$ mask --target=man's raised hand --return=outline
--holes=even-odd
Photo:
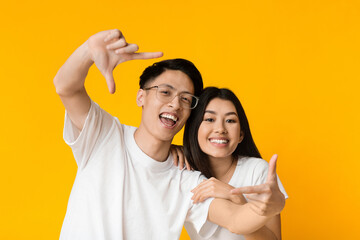
[[[113,76],[113,71],[116,66],[121,63],[127,61],[137,59],[146,59],[159,58],[164,54],[161,52],[137,52],[139,47],[135,44],[131,44],[127,43],[123,35],[120,30],[114,29],[100,32],[90,37],[87,41],[90,55],[90,57],[105,78],[107,83],[108,88],[110,93],[115,93],[115,82]]]
[[[285,205],[285,198],[283,194],[280,190],[278,184],[277,179],[276,168],[277,156],[275,153],[270,160],[269,165],[268,173],[266,182],[264,184],[253,186],[242,187],[231,190],[231,194],[245,194],[253,211],[260,215],[267,216],[273,216],[281,212]]]

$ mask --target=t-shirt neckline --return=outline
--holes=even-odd
[[[132,160],[151,170],[152,171],[161,172],[169,170],[172,167],[173,163],[172,158],[170,153],[168,157],[165,161],[161,162],[156,160],[152,158],[142,151],[135,141],[135,137],[134,135],[137,128],[133,127],[126,135],[127,141],[126,141],[131,154],[133,159]]]

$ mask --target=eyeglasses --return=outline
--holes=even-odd
[[[168,103],[172,101],[176,96],[179,96],[180,101],[179,102],[182,108],[193,109],[197,106],[199,97],[195,97],[195,96],[185,92],[177,93],[175,89],[171,86],[166,84],[162,84],[158,86],[147,87],[149,88],[144,88],[144,90],[147,90],[156,89],[156,95],[158,99],[164,103]]]

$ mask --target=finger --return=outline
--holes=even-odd
[[[215,194],[209,191],[205,191],[207,192],[204,192],[200,195],[198,200],[196,201],[199,202],[203,202],[207,199],[211,197],[215,197],[216,196],[212,194]]]
[[[238,195],[231,195],[229,196],[231,201],[237,204],[244,205],[246,202],[247,204],[247,201],[245,197],[243,196],[245,195],[240,194]]]
[[[249,203],[255,208],[253,209],[257,209],[258,214],[264,216],[270,213],[271,211],[271,209],[269,205],[263,202],[259,201],[250,201]]]
[[[190,191],[194,193],[194,192],[198,191],[204,187],[205,186],[206,187],[208,180],[209,179],[205,179],[193,189]]]
[[[182,155],[178,153],[176,154],[178,154],[179,164],[179,168],[181,171],[184,167],[184,159]]]
[[[191,166],[188,162],[186,158],[185,157],[185,162],[187,170],[190,170],[188,171],[192,170]]]
[[[111,40],[117,38],[121,38],[119,37],[123,36],[120,30],[116,29],[112,30],[111,29],[106,37],[105,36],[104,42],[107,42]]]
[[[139,48],[137,44],[129,44],[126,46],[115,50],[116,55],[117,54],[130,53],[136,53],[134,52],[138,51]]]
[[[248,202],[247,201],[244,195],[238,195],[240,200],[240,204],[244,204]]]
[[[270,160],[269,162],[269,166],[267,178],[267,182],[277,182],[277,178],[276,169],[277,159],[278,155],[276,154],[274,154]]]
[[[203,191],[205,189],[209,189],[214,187],[214,185],[210,179],[203,179],[203,181],[196,187],[192,190],[190,191],[194,193],[197,192]]]
[[[258,193],[262,193],[268,191],[268,187],[264,184],[259,185],[253,186],[242,187],[230,190],[231,194],[245,194]]]
[[[247,199],[251,201],[261,201],[262,199],[262,198],[261,194],[247,194],[245,195],[246,199]]]
[[[126,45],[127,47],[127,44],[124,38],[120,38],[120,39],[112,43],[107,45],[106,48],[109,50],[113,50],[125,47]]]
[[[214,178],[209,178],[211,179],[204,179],[202,183],[201,183],[195,188],[190,192],[197,193],[201,193],[199,192],[207,191],[216,192],[216,189],[220,189],[218,188],[219,184],[219,180],[218,180]],[[229,190],[226,190],[227,194]]]
[[[113,76],[112,71],[110,71],[106,73],[105,76],[106,81],[109,91],[111,94],[115,93],[116,88],[115,83]]]
[[[173,157],[173,164],[176,166],[178,166],[178,158],[177,151],[175,149],[171,148],[170,150]]]
[[[192,197],[194,203],[202,202],[208,198],[210,197],[211,193],[212,192],[208,189],[202,189],[202,190],[195,193],[194,192],[193,199]]]
[[[184,168],[184,158],[183,153],[180,148],[181,147],[177,147],[176,149],[179,160],[179,168],[182,169]]]
[[[209,187],[203,188],[194,193],[194,198],[195,202],[202,202],[206,200],[207,198],[212,197],[227,199],[231,200],[234,199],[239,205],[242,201],[246,203],[246,201],[242,195],[242,199],[240,199],[240,197],[236,195],[229,195],[229,191],[225,189],[218,188],[211,186]]]
[[[261,205],[256,202],[250,202],[248,203],[252,211],[253,211],[257,214],[261,216],[264,216],[265,215],[265,211]]]
[[[135,53],[132,55],[132,59],[148,59],[159,58],[163,56],[163,53],[161,52],[141,52],[139,53]]]

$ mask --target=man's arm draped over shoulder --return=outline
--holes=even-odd
[[[162,52],[147,52],[137,53],[138,47],[136,44],[128,44],[123,35],[118,29],[105,31],[100,32],[92,36],[72,54],[60,69],[54,79],[54,84],[57,92],[60,97],[71,120],[78,129],[81,130],[85,122],[87,114],[90,108],[90,99],[84,86],[85,79],[90,68],[94,62],[97,67],[105,78],[110,92],[115,93],[115,84],[112,72],[117,65],[123,62],[136,59],[148,59],[162,57]]]

